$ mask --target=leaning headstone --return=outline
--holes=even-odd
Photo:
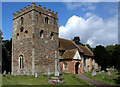
[[[35,78],[39,77],[38,76],[37,72],[36,74],[35,72]]]
[[[17,74],[20,75],[20,70],[17,70]]]
[[[24,69],[23,71],[23,75],[26,75],[26,71]]]

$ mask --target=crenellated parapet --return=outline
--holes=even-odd
[[[43,7],[40,5],[36,6],[36,3],[32,3],[32,5],[28,5],[28,7],[24,7],[24,9],[20,9],[20,11],[18,11],[15,13],[13,13],[13,20],[18,17],[21,16],[29,11],[36,10],[34,11],[41,12],[42,15],[42,13],[48,15],[46,14],[51,14],[49,15],[57,18],[58,18],[58,13],[56,11],[56,14],[53,10],[52,12],[51,9],[48,9],[47,11],[46,7],[41,8]]]

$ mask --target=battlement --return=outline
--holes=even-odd
[[[58,14],[56,11],[56,14],[53,10],[52,12],[51,9],[48,9],[47,11],[46,7],[41,8],[43,7],[40,5],[36,6],[36,3],[32,3],[32,5],[28,5],[28,7],[24,7],[24,9],[20,9],[20,11],[18,11],[15,13],[13,13],[13,19],[14,19],[19,16],[26,13],[27,12],[33,10],[35,10],[45,14],[45,13],[48,14],[46,13],[51,14],[51,16],[53,16],[57,18]]]

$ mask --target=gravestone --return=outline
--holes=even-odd
[[[38,76],[37,72],[36,74],[35,72],[35,78],[39,77]]]
[[[6,70],[4,70],[3,74],[5,75],[6,74]]]
[[[6,70],[4,70],[3,75],[4,77],[6,74]]]
[[[17,75],[20,75],[20,70],[17,70]]]
[[[62,75],[62,67],[60,67],[60,74],[58,75]]]
[[[24,69],[23,71],[23,75],[26,75],[26,71]]]
[[[101,73],[104,73],[106,71],[102,70]]]
[[[10,72],[7,73],[10,74]]]
[[[28,75],[32,74],[30,72],[30,68],[28,71]]]
[[[95,76],[96,74],[96,70],[94,69],[93,68],[92,76]]]
[[[89,72],[89,66],[87,66],[87,72]]]
[[[109,70],[108,72],[108,76],[111,76],[111,72]]]
[[[48,77],[50,74],[50,68],[48,68]]]

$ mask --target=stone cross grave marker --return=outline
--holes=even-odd
[[[58,64],[57,60],[58,62],[57,57],[57,51],[55,51],[55,76],[59,76],[59,73],[57,68],[58,68],[57,64]]]

